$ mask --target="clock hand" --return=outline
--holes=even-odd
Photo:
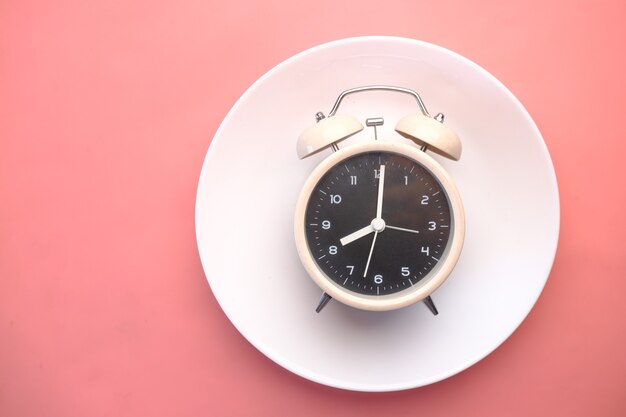
[[[368,257],[366,265],[365,270],[363,277],[366,277],[370,262],[373,251],[378,233],[378,231],[375,231],[374,237],[372,243]]]
[[[379,179],[378,192],[377,203],[377,207],[376,218],[381,219],[382,217],[383,192],[384,190],[385,168],[385,164],[380,166]]]
[[[372,225],[371,224],[369,225],[364,227],[340,239],[341,244],[344,246],[356,240],[369,234],[370,233],[375,231]]]
[[[385,225],[385,227],[390,229],[402,231],[418,234],[419,232],[420,231],[416,230],[404,228],[389,225]]]
[[[362,228],[340,239],[341,244],[344,246],[372,232],[381,232],[385,229],[386,225],[383,219],[379,218],[375,218],[369,225]]]

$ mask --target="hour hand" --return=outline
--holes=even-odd
[[[375,231],[373,226],[370,224],[340,239],[341,244],[344,246],[350,243]]]

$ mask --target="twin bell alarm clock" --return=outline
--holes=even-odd
[[[450,276],[462,250],[465,228],[465,219],[461,197],[450,175],[428,152],[434,153],[453,160],[459,160],[462,148],[458,135],[444,124],[443,113],[431,117],[418,93],[407,88],[377,85],[349,89],[340,94],[327,117],[319,111],[315,116],[317,122],[301,134],[297,142],[297,155],[301,159],[330,150],[329,155],[316,166],[304,184],[297,200],[294,223],[295,241],[300,260],[311,279],[320,287],[322,294],[316,309],[318,314],[332,298],[357,309],[380,311],[399,309],[422,300],[434,315],[438,312],[431,295]],[[376,127],[386,122],[381,116],[365,119],[365,125],[374,129],[371,138],[340,148],[343,140],[363,130],[365,126],[354,116],[337,113],[343,99],[348,95],[365,93],[378,90],[411,95],[416,99],[418,110],[396,121],[395,131],[410,142],[399,138],[378,138]]]

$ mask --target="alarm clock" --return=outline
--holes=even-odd
[[[315,116],[316,123],[302,132],[297,141],[297,156],[303,159],[328,149],[333,151],[315,167],[304,184],[297,200],[294,221],[295,244],[304,269],[323,292],[316,308],[318,314],[332,298],[352,307],[365,310],[381,311],[398,309],[422,301],[435,316],[438,312],[431,295],[450,275],[458,260],[462,249],[465,231],[465,218],[461,197],[449,173],[427,152],[432,152],[455,161],[460,159],[462,147],[458,135],[443,123],[445,117],[440,112],[432,118],[418,93],[410,89],[393,86],[374,85],[348,89],[339,95],[327,117],[319,111]],[[417,102],[418,110],[397,120],[395,130],[399,136],[395,138],[378,138],[377,127],[386,122],[382,116],[365,119],[365,125],[373,128],[373,137],[341,148],[339,142],[365,129],[363,125],[354,115],[336,114],[343,99],[350,94],[362,93],[379,90],[412,95]]]

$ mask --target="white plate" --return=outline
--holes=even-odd
[[[262,76],[237,102],[219,128],[206,155],[197,192],[196,229],[199,252],[209,284],[227,316],[246,339],[275,362],[301,376],[326,385],[359,391],[391,391],[427,385],[458,373],[488,355],[516,329],[532,308],[548,277],[557,247],[559,223],[559,203],[556,179],[548,151],[535,124],[518,100],[496,79],[473,62],[442,48],[415,40],[387,37],[364,37],[333,42],[299,53]],[[326,151],[300,162],[296,155],[296,139],[302,130],[313,124],[316,111],[328,112],[338,94],[347,88],[372,84],[398,85],[419,91],[430,113],[444,112],[445,122],[459,134],[463,142],[463,156],[458,163],[434,156],[448,169],[459,187],[465,205],[467,224],[465,246],[453,275],[432,295],[441,314],[433,316],[422,303],[397,311],[383,313],[359,311],[333,301],[319,314],[313,312],[321,293],[302,268],[293,241],[293,214],[298,193],[309,172],[327,155]],[[384,116],[387,122],[378,135],[394,139],[393,126],[399,117],[418,110],[412,97],[386,92],[368,92],[347,97],[340,110],[360,118]],[[352,141],[365,140],[371,132],[361,132]]]

